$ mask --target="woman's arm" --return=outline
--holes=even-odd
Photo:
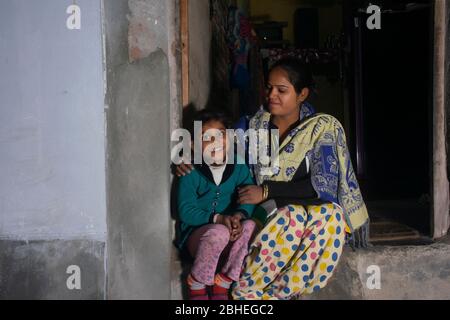
[[[313,187],[311,182],[310,177],[308,177],[298,181],[284,182],[278,182],[270,181],[263,183],[268,186],[268,199],[286,198],[290,198],[292,199],[297,198],[300,200],[310,200],[317,199],[318,197],[317,193]]]
[[[274,199],[278,207],[282,207],[289,204],[305,204],[309,203],[313,204],[320,203],[320,199],[311,182],[311,178],[306,159],[305,159],[298,168],[292,180],[293,181],[286,182],[266,181],[261,188],[255,186],[244,189],[240,196],[241,203],[249,203],[258,204],[268,199]],[[265,184],[268,190],[267,199],[263,199],[263,188]]]
[[[239,188],[245,187],[248,186],[254,186],[255,182],[251,175],[251,173],[249,169],[246,165],[240,165],[241,169],[240,171],[238,184]],[[249,219],[252,215],[256,205],[249,203],[246,204],[240,203],[236,210],[236,211],[244,213],[245,217]]]
[[[302,162],[298,168],[291,181],[287,182],[282,182],[268,181],[264,183],[268,188],[268,198],[276,200],[279,199],[286,199],[309,200],[314,200],[318,198],[318,196],[311,182],[311,176],[309,166],[309,162],[306,157]]]
[[[176,173],[177,177],[180,177],[188,175],[194,170],[194,166],[191,164],[186,164],[183,162],[179,165],[174,165],[175,171],[175,175]]]

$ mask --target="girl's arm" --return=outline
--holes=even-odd
[[[180,178],[180,182],[178,188],[178,211],[180,220],[188,225],[193,226],[199,226],[211,223],[213,216],[212,212],[202,209],[197,206],[197,199],[196,186],[198,185],[197,176],[193,174],[189,174],[191,175],[184,176]]]

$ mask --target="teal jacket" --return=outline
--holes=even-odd
[[[212,223],[214,215],[218,213],[224,215],[231,215],[237,212],[242,212],[247,218],[251,218],[255,205],[238,205],[237,202],[238,187],[255,184],[248,167],[244,164],[227,164],[221,183],[217,186],[214,181],[211,171],[207,165],[196,165],[194,170],[188,175],[180,178],[178,192],[178,212],[180,220],[179,229],[179,238],[176,244],[181,250],[192,231],[201,226]]]

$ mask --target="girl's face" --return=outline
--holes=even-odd
[[[225,164],[226,160],[226,155],[228,148],[226,132],[226,128],[222,122],[218,121],[212,120],[203,124],[202,129],[202,150],[204,161],[209,165],[213,164],[220,165]]]
[[[292,83],[290,83],[287,72],[280,68],[276,68],[270,72],[267,87],[267,95],[269,110],[273,116],[281,116],[283,117],[296,115],[298,118],[300,110],[299,106],[305,101],[309,93],[309,89],[304,88],[300,94],[297,93]]]

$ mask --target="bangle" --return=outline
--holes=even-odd
[[[265,184],[261,187],[263,188],[263,201],[267,200],[268,196],[268,186],[269,185]]]

